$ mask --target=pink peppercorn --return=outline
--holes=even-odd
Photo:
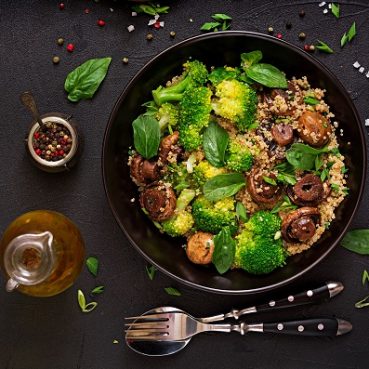
[[[90,13],[90,9],[88,8],[87,7],[84,11],[85,14],[89,14]]]
[[[60,10],[64,10],[65,8],[65,4],[63,3],[59,3],[59,8]]]
[[[104,27],[106,23],[105,22],[104,20],[99,19],[97,23],[98,26],[103,27]]]
[[[155,29],[160,29],[161,26],[159,21],[156,21],[153,26],[154,26]]]
[[[35,132],[34,134],[34,138],[37,139],[39,138],[40,134],[39,132]]]
[[[282,39],[282,35],[283,34],[279,33],[275,36],[279,39]]]
[[[70,43],[69,43],[66,48],[67,48],[67,51],[71,53],[72,52],[73,52],[75,48],[74,44]]]
[[[41,149],[39,149],[39,148],[35,150],[35,153],[40,156],[42,152]]]

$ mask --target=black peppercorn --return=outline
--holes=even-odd
[[[292,27],[292,23],[291,22],[287,22],[286,25],[286,29],[291,29]]]
[[[299,12],[299,16],[302,17],[306,16],[305,15],[305,11],[304,10],[300,10]]]

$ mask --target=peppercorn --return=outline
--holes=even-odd
[[[62,46],[64,43],[64,39],[62,38],[58,38],[57,40],[57,44],[60,46]]]
[[[303,40],[301,41],[305,40],[306,36],[307,35],[303,32],[300,32],[298,36],[300,40]]]
[[[124,64],[128,64],[129,60],[128,57],[124,57],[123,59],[122,57],[122,61]]]
[[[104,20],[100,19],[99,19],[97,23],[98,26],[103,27],[104,27],[106,23],[105,22]]]
[[[274,31],[273,27],[269,26],[267,30],[268,30],[268,33],[272,35],[274,32]]]
[[[52,60],[53,64],[58,64],[60,62],[60,58],[57,56],[53,56]]]
[[[65,4],[63,3],[59,3],[59,8],[60,10],[64,10],[65,8]]]
[[[152,38],[154,38],[152,33],[148,33],[146,36],[146,40],[150,41],[154,39]]]
[[[170,33],[170,37],[174,38],[176,36],[176,32],[172,31]]]
[[[292,27],[292,23],[291,22],[287,22],[286,25],[286,29],[291,29]]]
[[[275,36],[279,39],[282,39],[282,35],[283,34],[279,33]]]
[[[315,51],[315,47],[312,43],[309,47],[309,49],[312,53],[313,52]]]
[[[305,11],[304,10],[300,10],[299,12],[299,16],[302,17],[306,16],[305,15]]]
[[[67,51],[71,53],[72,52],[73,52],[75,48],[74,44],[70,43],[67,45]]]

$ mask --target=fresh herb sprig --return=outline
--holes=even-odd
[[[210,22],[206,22],[201,26],[200,30],[203,31],[209,32],[210,31],[216,32],[220,30],[226,30],[230,28],[232,19],[229,15],[221,13],[216,13],[211,16],[214,20],[215,21]]]
[[[344,47],[347,42],[351,42],[351,41],[356,35],[356,24],[357,23],[353,22],[348,32],[345,32],[341,39],[341,48]]]

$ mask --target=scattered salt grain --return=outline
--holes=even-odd
[[[114,9],[113,8],[109,8],[110,12],[114,12]]]
[[[364,67],[360,67],[359,70],[360,73],[363,73],[365,69]]]
[[[330,2],[328,5],[329,10],[330,9],[332,8],[332,4]]]
[[[134,25],[129,25],[127,28],[128,32],[133,32],[135,29]]]
[[[322,7],[326,5],[326,2],[324,1],[320,3],[319,2],[319,7]]]
[[[327,14],[328,13],[328,9],[326,7],[323,11],[323,14]]]
[[[135,198],[131,198],[130,201],[132,203],[136,202],[135,201]]]
[[[369,127],[369,118],[365,119],[365,126],[368,127]]]
[[[137,16],[137,12],[132,12],[131,15],[132,17],[136,17]]]
[[[192,24],[193,20],[192,17],[191,19],[190,17],[189,22],[191,22]]]
[[[339,124],[337,121],[334,121],[333,124],[335,128],[338,128]]]
[[[358,68],[361,66],[359,62],[357,60],[353,65],[353,67],[357,69]]]
[[[366,74],[366,78],[369,78],[369,70]]]

